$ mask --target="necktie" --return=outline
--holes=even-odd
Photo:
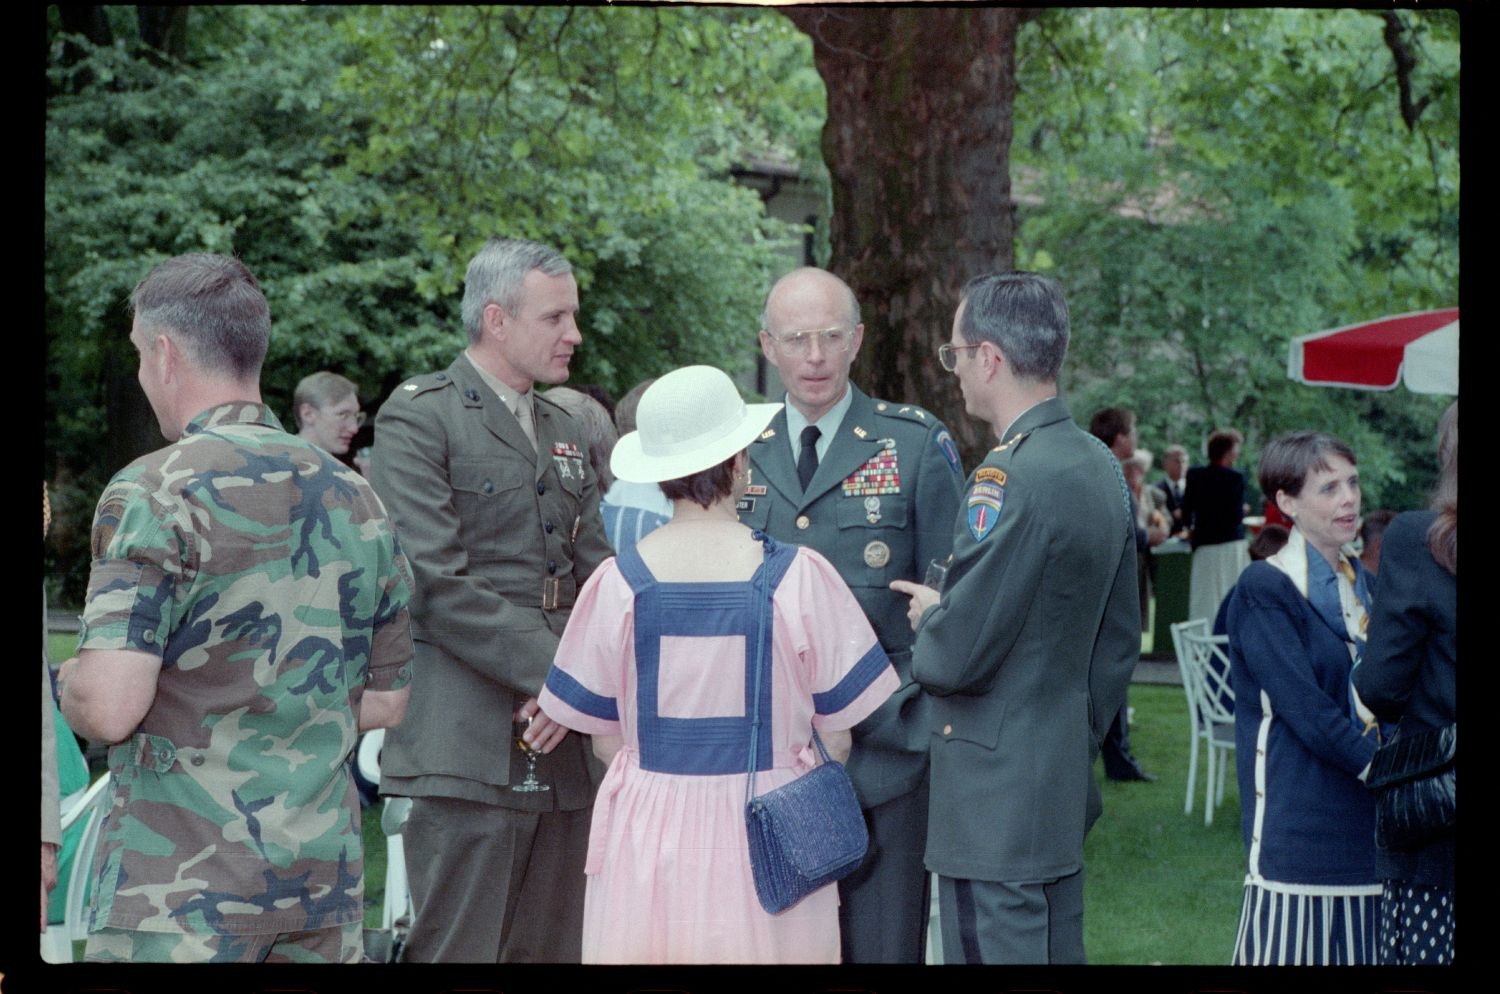
[[[524,432],[535,450],[537,444],[534,421],[534,417],[529,396],[522,395],[517,398],[515,414]]]
[[[799,482],[805,491],[817,469],[818,461],[815,445],[821,434],[820,430],[816,426],[810,425],[803,429],[800,436],[801,449],[797,464]]]

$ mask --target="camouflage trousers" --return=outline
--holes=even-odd
[[[212,963],[358,963],[364,960],[361,921],[346,925],[295,932],[242,935],[196,932],[174,933],[104,928],[88,935],[85,958],[89,962]]]

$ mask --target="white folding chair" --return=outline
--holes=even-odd
[[[387,841],[387,858],[381,931],[391,938],[393,949],[398,949],[414,917],[413,903],[405,867],[402,833],[412,800],[402,797],[386,797],[380,825]],[[364,734],[357,751],[356,762],[361,775],[370,782],[378,784],[380,780],[379,756],[385,733],[384,729],[376,729]]]
[[[95,852],[104,819],[105,807],[112,795],[109,789],[112,777],[106,773],[87,788],[64,799],[61,806],[61,826],[64,833],[82,820],[83,830],[71,866],[67,883],[64,919],[61,924],[51,925],[40,937],[40,955],[47,963],[67,963],[73,961],[73,942],[87,939],[87,914],[86,899],[90,894],[89,888]]]
[[[1198,711],[1198,701],[1196,689],[1196,674],[1188,655],[1188,650],[1182,641],[1185,633],[1204,634],[1208,632],[1209,623],[1205,618],[1172,623],[1170,630],[1187,706],[1190,736],[1189,765],[1184,812],[1189,815],[1192,811],[1198,763],[1199,742],[1202,727]]]
[[[1205,825],[1211,825],[1215,808],[1222,802],[1231,754],[1235,748],[1235,725],[1232,707],[1234,695],[1230,681],[1230,661],[1227,650],[1228,637],[1209,634],[1205,624],[1203,629],[1183,630],[1180,635],[1180,666],[1184,661],[1191,674],[1195,721],[1195,740],[1200,737],[1206,747]],[[1190,811],[1193,782],[1190,774],[1188,790]]]

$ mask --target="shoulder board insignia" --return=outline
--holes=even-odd
[[[1017,446],[1029,435],[1029,432],[1024,432],[1013,436],[1002,444],[992,449],[995,452],[1000,452],[1012,447]]]
[[[992,482],[1002,487],[1007,483],[1007,475],[1005,471],[995,467],[983,466],[978,469],[975,476],[976,482]]]
[[[408,383],[403,385],[401,389],[406,391],[413,392],[418,389],[418,385],[415,383]]]
[[[892,407],[884,402],[876,403],[876,410],[891,416],[898,417],[903,420],[929,427],[937,423],[938,421],[919,405],[906,404],[899,407]]]

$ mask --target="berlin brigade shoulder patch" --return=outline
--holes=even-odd
[[[952,436],[945,428],[936,435],[936,443],[949,463],[956,476],[962,476],[962,466],[958,450]]]
[[[970,531],[976,541],[981,540],[992,531],[998,521],[1004,498],[1004,489],[1000,483],[989,481],[976,482],[970,490],[967,499],[967,519]]]

